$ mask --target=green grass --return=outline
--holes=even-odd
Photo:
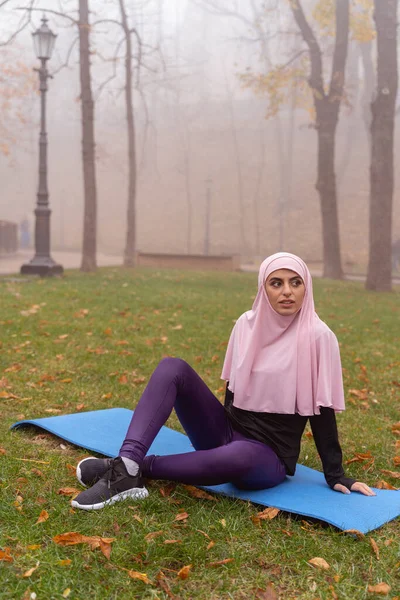
[[[392,586],[388,598],[400,595],[399,576],[400,559],[398,519],[360,540],[325,525],[281,512],[274,520],[256,525],[252,520],[259,507],[230,499],[204,500],[193,498],[184,486],[177,485],[164,497],[167,483],[149,482],[150,498],[136,505],[129,501],[97,513],[72,512],[68,497],[58,494],[59,489],[78,485],[68,465],[73,465],[87,453],[38,430],[9,431],[10,425],[18,419],[113,407],[134,407],[152,370],[164,355],[181,356],[195,367],[213,391],[222,398],[221,368],[227,340],[235,318],[250,306],[256,289],[256,275],[144,270],[105,269],[92,276],[70,271],[64,279],[24,281],[0,279],[0,368],[1,448],[6,452],[0,455],[0,549],[8,548],[14,562],[0,561],[0,599],[30,598],[33,591],[39,600],[67,597],[75,599],[166,598],[208,599],[273,598],[266,590],[272,585],[279,599],[360,599],[373,597],[366,589],[382,581]],[[367,293],[359,283],[317,280],[314,284],[317,311],[338,335],[341,346],[348,410],[338,418],[345,460],[353,457],[355,452],[370,452],[375,460],[369,464],[352,462],[346,472],[374,486],[381,478],[395,486],[397,480],[381,473],[381,468],[394,471],[395,437],[390,426],[399,420],[400,374],[400,290],[392,294]],[[55,535],[71,531],[114,539],[110,560],[87,545],[62,547],[52,542]],[[304,438],[301,462],[317,469],[320,465],[312,439]],[[316,556],[322,557],[331,565],[328,571],[315,570],[306,561]],[[125,569],[146,573],[152,584],[130,579]],[[179,579],[176,572],[192,564],[188,579]],[[42,510],[49,512],[48,521],[35,524]],[[373,537],[381,553],[378,561],[369,540]],[[173,521],[180,510],[188,513],[187,521]],[[366,390],[362,400],[348,390]],[[226,559],[234,560],[216,567],[209,564]],[[168,425],[181,429],[173,415]],[[22,576],[35,565],[36,569],[29,578]],[[163,532],[150,540],[145,537],[152,532]],[[8,393],[17,398],[1,398]],[[165,540],[180,540],[166,545]],[[166,578],[159,582],[160,571]]]

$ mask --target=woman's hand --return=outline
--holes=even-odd
[[[364,483],[360,482],[355,482],[351,487],[351,491],[355,491],[367,496],[376,496],[375,492],[368,486]],[[351,493],[349,489],[343,485],[338,483],[334,485],[334,490],[345,494],[349,494]]]

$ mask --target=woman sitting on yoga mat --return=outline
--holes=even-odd
[[[345,477],[336,424],[335,413],[345,409],[339,346],[334,334],[315,312],[310,271],[301,259],[289,253],[277,253],[264,260],[259,270],[258,291],[252,309],[239,317],[231,333],[221,377],[227,381],[225,407],[221,404],[194,370],[180,358],[164,358],[154,371],[135,410],[118,457],[113,459],[86,458],[77,465],[77,477],[84,486],[92,486],[72,500],[72,506],[87,510],[100,509],[107,505],[126,498],[145,498],[148,494],[141,478],[168,480],[197,485],[215,485],[230,482],[242,489],[255,490],[273,487],[294,474],[300,450],[301,436],[309,419],[327,483],[335,491],[347,494],[354,491],[371,496],[376,494],[365,484]],[[188,453],[163,456],[146,455],[157,434],[174,409],[195,450]]]

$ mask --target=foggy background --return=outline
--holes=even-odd
[[[146,59],[149,69],[142,70],[140,84],[134,95],[138,153],[137,248],[143,252],[187,253],[200,254],[205,250],[207,228],[209,224],[209,254],[240,254],[248,260],[283,250],[299,254],[306,260],[323,260],[319,199],[315,188],[317,137],[307,110],[284,105],[278,116],[266,119],[268,98],[243,87],[239,78],[249,67],[255,72],[266,72],[259,41],[250,24],[252,1],[225,2],[249,19],[249,24],[238,17],[214,14],[199,0],[153,0],[128,4],[133,21],[148,47],[160,47]],[[58,35],[55,50],[47,66],[55,78],[49,81],[47,120],[52,249],[80,250],[82,241],[83,201],[78,43],[72,50],[68,66],[61,69],[77,29],[61,18],[48,14],[50,28]],[[121,32],[111,24],[99,24],[91,33],[97,169],[98,213],[98,250],[122,256],[125,238],[127,181],[125,117],[123,90],[123,59],[112,60]],[[11,45],[0,49],[0,61],[26,65],[29,91],[6,114],[6,125],[7,153],[0,153],[0,218],[18,222],[28,215],[32,225],[36,198],[38,158],[39,102],[37,75],[30,70],[38,65],[30,33],[40,25],[41,12],[32,13],[33,26],[25,29]],[[349,46],[348,70],[352,69],[347,101],[341,108],[336,147],[336,165],[342,258],[345,269],[350,264],[366,267],[368,251],[369,141],[362,118],[363,75],[358,49],[354,43]],[[301,40],[289,13],[282,10],[280,23],[268,23],[268,51],[275,62],[285,63]],[[118,6],[109,1],[91,0],[91,21],[118,17]],[[15,3],[1,15],[0,30],[2,36],[13,30],[21,15],[11,9]],[[394,194],[393,239],[400,237],[399,181]],[[42,0],[40,6],[59,10],[59,1]],[[66,1],[62,5],[75,16],[76,2]],[[274,36],[278,26],[290,32],[285,36]]]

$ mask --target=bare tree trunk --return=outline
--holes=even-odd
[[[366,285],[367,289],[379,291],[388,291],[392,290],[391,275],[391,251],[394,174],[394,136],[396,99],[398,83],[397,60],[397,0],[374,0],[374,16],[377,33],[377,90],[375,98],[372,104],[371,145],[370,188],[370,202],[369,261]]]
[[[137,179],[137,166],[136,149],[135,126],[133,105],[132,62],[132,46],[131,33],[128,22],[125,4],[124,0],[119,0],[121,21],[125,36],[125,96],[127,129],[128,151],[128,191],[127,214],[127,220],[126,243],[124,253],[124,267],[135,267],[136,251],[136,201]]]
[[[363,42],[359,44],[362,61],[364,74],[364,87],[362,97],[362,115],[368,141],[369,147],[371,147],[371,122],[372,118],[371,109],[371,104],[375,90],[376,84],[376,79],[372,56],[372,42]]]
[[[348,45],[349,17],[349,0],[336,0],[336,31],[331,80],[328,94],[324,90],[322,55],[320,46],[306,18],[299,0],[292,0],[290,5],[296,22],[309,49],[311,68],[309,79],[309,85],[313,94],[316,113],[318,141],[318,175],[316,187],[319,193],[322,219],[324,276],[341,280],[343,276],[340,253],[340,242],[335,169],[335,138],[341,102],[343,93]]]
[[[82,146],[84,193],[84,216],[82,257],[81,270],[89,272],[96,270],[96,251],[97,211],[97,197],[96,184],[95,161],[94,116],[94,105],[91,86],[89,31],[90,33],[88,0],[79,0],[79,27],[80,61],[81,101],[82,125]]]

